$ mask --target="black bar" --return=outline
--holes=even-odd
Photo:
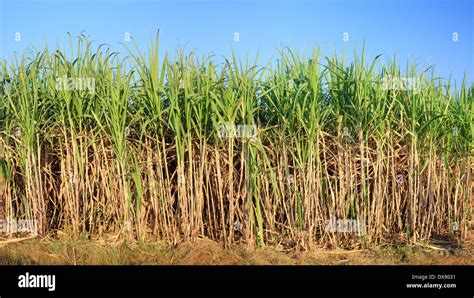
[[[307,295],[314,297],[322,295],[337,296],[375,296],[379,297],[394,296],[407,296],[420,297],[424,296],[447,297],[474,297],[474,266],[0,266],[0,297],[27,296],[63,297],[80,296],[84,297],[97,296],[120,296],[137,297],[151,294],[156,297],[171,296],[227,296],[231,295],[252,296],[284,296],[291,297]],[[46,288],[18,288],[19,276],[27,272],[31,275],[55,275],[55,291],[50,291]],[[406,284],[422,284],[426,283],[455,284],[456,288],[433,289],[435,288],[408,289]],[[433,280],[413,280],[413,275],[437,277]],[[454,277],[454,279],[437,279],[446,276]]]

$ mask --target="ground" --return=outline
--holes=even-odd
[[[0,264],[50,264],[54,265],[109,264],[178,265],[192,265],[196,264],[217,265],[268,265],[273,264],[284,265],[299,264],[322,265],[328,264],[335,265],[343,265],[358,264],[362,265],[377,264],[395,264],[399,265],[420,264],[460,265],[465,264],[474,265],[474,238],[471,231],[466,242],[460,247],[433,245],[382,246],[367,250],[332,250],[318,249],[310,251],[286,251],[277,247],[268,247],[255,249],[239,246],[224,248],[219,244],[207,239],[201,239],[191,243],[185,243],[172,247],[160,242],[142,244],[130,243],[113,239],[89,240],[85,239],[73,241],[59,238],[46,237],[41,239],[0,239]]]

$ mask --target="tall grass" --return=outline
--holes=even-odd
[[[307,248],[317,245],[354,247],[401,241],[426,241],[436,236],[462,240],[471,214],[473,194],[473,176],[474,89],[464,84],[456,90],[451,83],[435,78],[431,69],[419,73],[409,65],[403,72],[395,59],[388,65],[380,65],[379,57],[367,63],[363,53],[348,64],[336,57],[322,57],[316,49],[308,59],[284,48],[277,62],[262,68],[234,56],[218,65],[209,57],[197,58],[194,53],[159,56],[157,37],[145,53],[130,48],[127,59],[101,46],[93,50],[89,40],[82,35],[74,46],[71,41],[71,56],[60,50],[33,52],[8,62],[0,61],[0,81],[2,178],[7,186],[2,196],[6,218],[34,219],[41,234],[58,229],[98,236],[114,232],[141,240],[164,239],[171,244],[207,237],[228,245],[239,242],[255,245],[279,244],[289,247]],[[259,127],[256,138],[222,138],[218,127],[224,123]],[[401,77],[418,77],[422,83],[420,91],[383,88],[386,76]],[[327,229],[327,220],[356,220],[364,224],[363,233],[335,233]],[[61,90],[56,83],[61,78],[95,78],[95,90]]]

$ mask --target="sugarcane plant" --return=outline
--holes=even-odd
[[[337,56],[323,57],[318,47],[308,58],[286,48],[281,49],[277,60],[258,67],[258,56],[251,64],[248,57],[243,61],[234,54],[220,64],[211,56],[198,57],[196,53],[180,50],[159,56],[158,34],[144,53],[138,46],[124,47],[126,57],[101,45],[94,48],[88,36],[71,38],[71,49],[50,51],[48,47],[0,62],[0,97],[1,161],[3,213],[6,218],[33,220],[41,236],[61,229],[77,236],[85,234],[100,236],[114,232],[140,241],[162,239],[172,244],[207,237],[227,245],[241,242],[258,246],[278,244],[306,249],[315,246],[366,247],[381,243],[429,241],[432,237],[448,237],[454,241],[462,241],[472,212],[473,176],[474,88],[465,80],[460,84],[437,77],[434,68],[419,69],[412,65],[402,68],[395,58],[386,60],[381,55],[367,62],[364,50],[349,62]],[[327,227],[342,220],[358,223],[358,233]]]

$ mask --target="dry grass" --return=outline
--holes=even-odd
[[[403,246],[375,247],[369,250],[358,251],[315,249],[302,252],[286,251],[273,247],[250,249],[245,246],[234,246],[227,248],[213,241],[204,239],[180,244],[173,248],[164,243],[148,243],[139,245],[123,243],[112,246],[88,240],[64,241],[51,239],[42,241],[32,240],[0,246],[0,264],[32,264],[65,265],[103,264],[114,265],[299,265],[370,265],[374,264],[401,265],[415,264],[434,265],[449,265],[474,264],[474,243],[468,243],[461,249],[434,250],[417,246]]]

